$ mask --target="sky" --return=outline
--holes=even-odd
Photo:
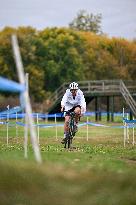
[[[47,27],[68,27],[69,23],[75,18],[80,10],[85,10],[89,13],[96,15],[102,13],[102,18],[101,27],[103,32],[107,34],[110,37],[120,37],[128,39],[136,39],[136,0],[0,0],[0,30],[7,26],[15,27],[24,26],[30,26],[35,28],[39,30],[45,29]]]

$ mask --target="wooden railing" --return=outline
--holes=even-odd
[[[120,82],[120,91],[126,102],[129,106],[135,117],[136,117],[136,103],[132,96],[131,95],[129,91],[122,80]]]
[[[123,85],[121,80],[98,80],[94,81],[82,81],[78,82],[79,86],[79,87],[84,93],[84,95],[87,95],[92,94],[90,95],[97,94],[109,94],[109,93],[114,95],[115,94],[121,95],[119,94],[123,93],[123,91],[121,87]],[[54,92],[50,98],[50,100],[53,104],[57,101],[61,99],[69,85],[69,83],[64,83]],[[125,86],[130,93],[136,93],[136,83],[132,81],[127,81],[125,82],[126,86]]]

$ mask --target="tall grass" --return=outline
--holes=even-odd
[[[15,126],[9,127],[9,144],[6,143],[6,125],[0,125],[0,205],[14,205],[18,204],[25,205],[29,204],[36,205],[45,205],[49,204],[60,205],[78,205],[82,204],[87,205],[112,205],[116,204],[123,205],[134,205],[136,201],[135,189],[136,191],[136,149],[131,143],[127,144],[126,148],[123,147],[123,129],[110,127],[98,127],[88,126],[88,134],[89,138],[87,138],[87,125],[80,127],[78,132],[73,142],[73,148],[70,150],[64,149],[62,144],[60,143],[63,136],[63,127],[58,127],[56,137],[56,128],[40,128],[40,138],[39,143],[43,161],[42,166],[35,163],[31,142],[29,138],[28,147],[28,159],[24,159],[24,149],[23,145],[24,127],[19,126],[17,134]],[[109,126],[122,125],[122,122],[108,123],[104,120],[102,123]],[[86,121],[85,117],[82,121]],[[41,123],[45,123],[42,120]],[[54,123],[54,121],[48,123]],[[130,131],[130,137],[132,134]]]

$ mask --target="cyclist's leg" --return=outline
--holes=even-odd
[[[64,144],[67,136],[67,134],[69,130],[68,126],[69,122],[69,120],[70,116],[68,115],[65,116],[64,129],[64,138],[63,138],[61,143]]]
[[[81,108],[82,107],[79,106],[75,107],[75,111],[74,109],[75,115],[75,122],[78,123],[79,119],[79,118],[81,115]]]
[[[67,115],[65,117],[64,129],[64,133],[67,133],[69,128],[68,126],[70,117],[71,116]]]
[[[81,115],[81,108],[82,107],[79,106],[75,107],[75,111],[74,109],[75,115],[75,130],[77,133],[78,127],[77,128],[79,120],[79,119]]]

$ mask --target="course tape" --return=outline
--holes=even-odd
[[[125,118],[123,118],[123,122],[124,121],[127,123],[136,123],[136,119],[134,120],[129,120]]]
[[[127,128],[125,127],[129,128],[135,128],[136,126],[133,122],[133,124],[128,124],[125,126],[124,125],[120,126],[121,125],[117,126],[118,125],[114,126],[109,126],[101,124],[99,124],[91,122],[84,122],[86,123],[81,123],[77,126],[79,127],[86,126],[86,125],[98,127],[111,128]],[[34,124],[33,126],[37,127],[46,128],[61,127],[65,126],[64,125],[64,123],[60,123],[62,124]],[[0,122],[0,124],[9,124],[9,126],[13,126],[17,125],[22,126],[26,126],[26,124],[21,122],[12,123],[8,122]]]
[[[19,107],[11,108],[11,109],[0,112],[0,118],[2,119],[6,119],[7,117],[7,116],[11,119],[15,119],[16,117],[19,118],[23,118],[25,117],[25,113],[20,113],[22,108],[18,106]],[[32,117],[34,118],[38,118],[37,117],[42,119],[55,118],[63,118],[64,116],[63,117],[62,113],[47,114],[43,113],[32,113]],[[87,112],[83,115],[86,116],[95,116],[96,113],[94,112]],[[121,117],[123,116],[122,113],[114,113],[114,116],[121,116]],[[101,114],[102,116],[106,116],[107,114],[107,112],[102,112]],[[109,113],[110,115],[110,112]]]
[[[89,122],[87,123],[86,124],[94,126],[103,127],[109,127],[109,126],[101,124]]]
[[[61,127],[65,125],[63,124],[34,124],[34,126],[35,126],[39,127],[37,126],[45,128],[54,127]],[[21,126],[26,126],[26,124],[21,122],[17,122],[15,123]]]
[[[23,109],[19,106],[15,106],[17,107],[14,107],[8,110],[8,109],[5,110],[0,112],[0,116],[6,117],[6,119],[8,114],[9,118],[11,116],[12,118],[12,115],[15,119],[16,115],[15,113],[21,112],[22,110]]]

